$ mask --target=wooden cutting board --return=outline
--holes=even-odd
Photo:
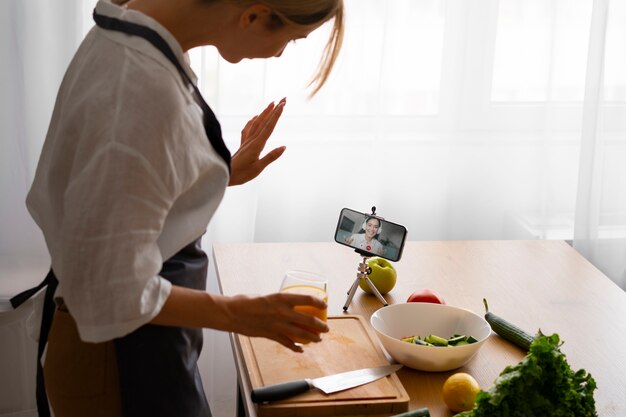
[[[361,315],[329,316],[328,321],[330,331],[322,336],[322,342],[305,345],[303,353],[295,353],[277,343],[267,339],[239,336],[252,389],[278,383],[305,378],[315,378],[358,369],[388,365],[389,363],[382,351],[375,335]],[[257,405],[257,413],[259,417],[305,416],[310,417],[327,416],[374,415],[391,415],[408,410],[409,397],[397,376],[392,375],[358,387],[328,395],[316,389],[285,400],[265,404]]]

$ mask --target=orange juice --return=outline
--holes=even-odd
[[[326,302],[329,300],[326,292],[323,288],[305,285],[295,285],[287,287],[281,289],[281,292],[311,295],[321,298]],[[303,306],[295,306],[294,310],[317,317],[321,320],[325,322],[327,321],[327,309],[320,309],[305,305]],[[308,340],[301,339],[297,337],[290,337],[295,343],[306,344],[310,342]],[[318,333],[314,329],[304,326],[300,326],[312,332]]]

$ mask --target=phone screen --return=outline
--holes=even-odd
[[[354,248],[359,253],[369,256],[378,256],[393,261],[398,261],[401,257],[404,246],[407,233],[407,229],[403,226],[377,217],[350,209],[346,208],[341,210],[340,215],[335,233],[335,242]]]

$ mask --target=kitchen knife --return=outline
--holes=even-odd
[[[299,394],[306,392],[311,389],[316,388],[327,394],[336,392],[363,385],[389,375],[400,369],[402,365],[397,364],[379,367],[356,370],[313,379],[306,379],[291,381],[259,388],[253,389],[251,393],[251,398],[253,402],[257,403],[281,400]]]

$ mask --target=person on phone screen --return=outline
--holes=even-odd
[[[349,238],[346,239],[346,243],[351,246],[361,249],[365,251],[379,255],[384,255],[384,246],[377,240],[382,230],[382,225],[379,218],[369,216],[362,225],[363,233],[352,234]]]
[[[220,203],[227,187],[248,183],[284,153],[284,146],[263,152],[267,142],[285,107],[285,99],[271,103],[243,127],[239,149],[232,156],[224,141],[217,118],[198,90],[196,75],[185,60],[186,51],[199,46],[213,45],[224,60],[234,64],[246,59],[280,57],[286,47],[329,22],[328,39],[310,89],[314,95],[327,80],[343,39],[343,1],[335,0],[99,0],[93,14],[95,24],[77,50],[62,80],[38,166],[25,204],[43,233],[51,259],[51,269],[41,285],[16,297],[17,304],[47,285],[39,351],[40,359],[47,342],[44,367],[37,370],[37,400],[39,416],[49,416],[48,401],[56,417],[91,416],[210,417],[211,411],[204,394],[197,363],[201,348],[203,327],[273,340],[294,351],[303,352],[289,336],[319,342],[328,325],[316,317],[295,311],[296,304],[325,309],[327,303],[314,296],[284,293],[255,296],[224,296],[206,292],[207,257],[199,242]]]

